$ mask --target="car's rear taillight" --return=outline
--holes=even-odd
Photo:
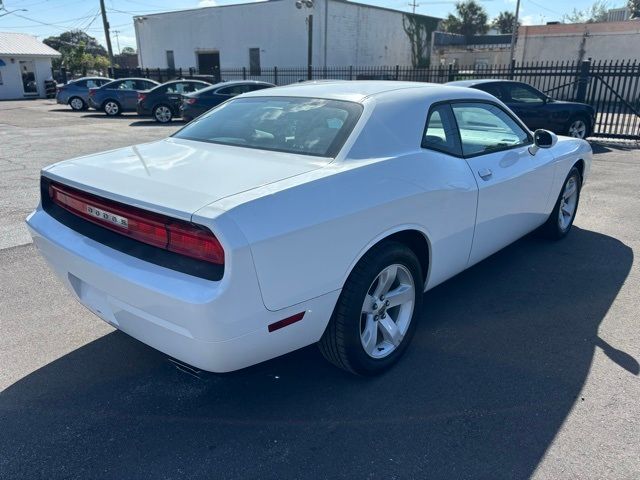
[[[90,96],[94,96],[96,92],[97,89],[95,88],[90,88],[88,92],[89,97]]]
[[[113,231],[138,241],[182,255],[196,259],[224,266],[224,251],[219,241],[211,231],[199,225],[158,214],[112,201],[56,183],[51,183],[49,187],[49,198],[56,204],[80,217]]]
[[[140,91],[137,95],[137,99],[138,103],[144,101],[144,100],[146,97],[146,93],[140,93]]]
[[[191,105],[196,103],[197,99],[195,98],[186,98],[185,100],[184,98],[184,103],[189,104]]]

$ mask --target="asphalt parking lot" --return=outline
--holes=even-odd
[[[640,269],[636,256],[640,254],[640,148],[626,144],[594,144],[595,158],[572,234],[557,244],[529,236],[426,294],[425,311],[410,350],[398,366],[379,378],[355,378],[328,365],[314,346],[233,374],[192,376],[177,370],[162,354],[114,330],[78,305],[54,278],[30,241],[22,222],[37,203],[39,168],[65,158],[162,138],[180,125],[162,126],[130,114],[114,119],[95,112],[74,112],[49,100],[0,103],[0,298],[0,478],[5,479],[343,478],[354,479],[640,479]]]

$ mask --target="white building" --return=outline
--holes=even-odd
[[[343,0],[313,0],[312,7],[296,8],[296,0],[270,0],[254,3],[218,6],[140,16],[134,17],[140,68],[197,68],[203,72],[218,68],[246,67],[255,70],[261,67],[302,67],[307,65],[308,47],[308,16],[312,14],[312,64],[317,67],[328,66],[349,66],[412,65],[412,37],[404,29],[410,19],[431,29],[425,37],[426,57],[432,30],[436,29],[439,19]]]
[[[51,64],[52,58],[59,57],[60,53],[39,41],[35,37],[25,34],[0,32],[0,99],[17,99],[39,97],[45,97],[45,81],[51,77]]]

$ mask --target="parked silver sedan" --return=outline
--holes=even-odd
[[[58,86],[56,94],[56,100],[58,104],[68,105],[74,110],[78,111],[87,109],[89,105],[88,97],[90,88],[98,88],[114,80],[106,77],[83,77]]]

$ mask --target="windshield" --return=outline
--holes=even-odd
[[[310,98],[284,97],[252,97],[235,99],[225,103],[191,123],[175,134],[174,137],[185,139],[283,152],[328,157],[333,157],[337,154],[356,123],[362,111],[362,106],[352,102]]]

